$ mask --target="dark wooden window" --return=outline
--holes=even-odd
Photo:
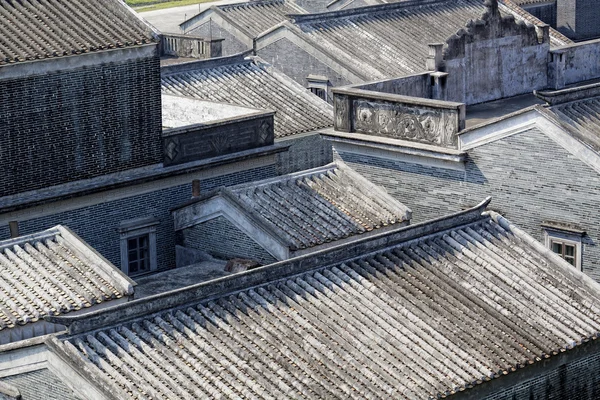
[[[324,100],[327,100],[327,97],[326,90],[321,88],[316,88],[313,87],[309,88],[312,93],[318,96]]]
[[[577,254],[577,249],[575,245],[570,243],[558,240],[552,239],[551,242],[551,247],[552,251],[559,255],[569,263],[574,266],[578,265],[577,264],[576,260]]]
[[[141,235],[143,236],[132,237],[127,239],[128,249],[128,271],[130,275],[146,272],[150,270],[149,241],[149,235]]]

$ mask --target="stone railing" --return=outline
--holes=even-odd
[[[465,104],[384,93],[350,87],[334,88],[334,130],[344,132],[372,135],[417,142],[449,148],[457,148],[457,133],[465,127]]]
[[[209,39],[193,35],[175,34],[161,34],[161,47],[160,52],[161,56],[170,56],[190,58],[203,59],[218,57],[222,56],[222,41],[225,39]]]

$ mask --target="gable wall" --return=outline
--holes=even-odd
[[[215,38],[223,38],[222,47],[222,56],[230,56],[251,49],[251,47],[244,43],[228,30],[213,20],[212,22],[206,22],[192,29],[186,33],[208,38],[212,37]]]
[[[307,78],[309,74],[322,75],[327,77],[333,87],[349,85],[350,81],[341,76],[340,72],[333,69],[286,38],[282,38],[270,44],[257,50],[257,54],[263,59],[304,87],[308,87],[308,83]],[[329,92],[329,100],[333,97],[331,92]]]
[[[447,100],[475,104],[525,93],[529,93],[533,90],[546,88],[548,84],[547,73],[547,58],[550,44],[534,45],[525,42],[527,38],[519,36],[509,36],[500,38],[482,39],[464,44],[464,53],[446,61],[446,70],[449,74],[446,88]]]
[[[277,154],[277,171],[278,175],[284,175],[290,173],[301,171],[318,167],[331,163],[333,158],[331,142],[324,139],[318,134],[314,133],[304,136],[290,139],[278,140],[277,143],[290,146],[289,151]]]
[[[419,164],[387,160],[372,155],[366,156],[334,151],[334,159],[341,158],[352,168],[374,183],[385,187],[390,194],[413,210],[413,221],[418,222],[434,218],[475,205],[487,196],[492,196],[491,209],[496,210],[538,240],[544,243],[544,233],[540,225],[545,220],[579,225],[587,231],[587,235],[583,240],[583,271],[600,282],[600,233],[597,206],[600,202],[600,175],[538,131],[531,130],[524,133],[508,137],[470,150],[464,171],[423,166]]]
[[[251,259],[255,260],[264,265],[276,262],[276,259],[262,247],[233,224],[226,218],[222,216],[221,216],[182,230],[181,235],[182,245],[188,248],[204,251],[216,258],[227,260],[234,258]]]

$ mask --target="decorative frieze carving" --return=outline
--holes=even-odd
[[[353,124],[355,132],[384,136],[397,139],[408,140],[452,148],[456,147],[457,141],[457,128],[458,114],[456,110],[419,108],[395,103],[371,101],[362,99],[358,99],[353,102],[354,113]]]
[[[163,134],[164,162],[165,166],[189,162],[251,149],[263,146],[268,146],[274,144],[274,126],[272,114],[266,115],[262,114],[251,118],[246,117],[224,123],[219,122],[200,124],[166,130]]]

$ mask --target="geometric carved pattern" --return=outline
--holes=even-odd
[[[218,154],[223,154],[229,147],[231,137],[229,135],[221,134],[215,134],[210,140],[210,144],[214,152]]]
[[[274,134],[273,129],[273,127],[269,119],[264,119],[261,123],[257,131],[258,139],[259,143],[264,144],[266,144],[271,142]]]
[[[165,154],[171,161],[175,159],[179,153],[179,144],[177,138],[173,138],[173,139],[168,140],[165,146]]]

